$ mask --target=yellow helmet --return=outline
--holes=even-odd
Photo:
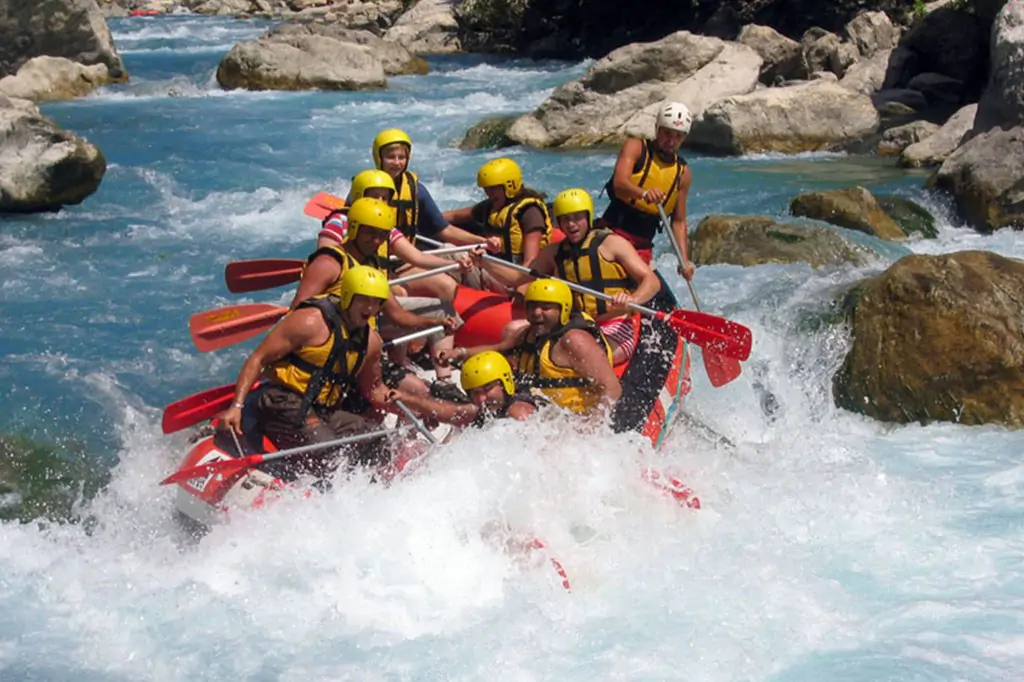
[[[362,225],[382,231],[389,232],[397,225],[397,210],[382,200],[366,197],[362,197],[352,203],[348,213],[349,231],[353,239]]]
[[[387,275],[382,271],[366,265],[357,265],[347,269],[341,280],[341,305],[343,309],[348,309],[354,296],[361,295],[384,300],[389,299],[390,291]]]
[[[390,175],[383,171],[375,169],[361,171],[353,178],[349,196],[352,202],[362,198],[367,190],[381,188],[390,190],[394,194],[396,190],[395,182]]]
[[[588,216],[588,225],[593,226],[594,210],[593,201],[589,193],[583,189],[568,189],[558,194],[553,203],[553,217],[557,220],[560,216],[580,212],[586,212]]]
[[[561,306],[560,322],[564,325],[568,323],[573,305],[573,295],[571,290],[565,282],[553,279],[537,279],[528,285],[525,295],[526,304],[532,302],[555,303]]]
[[[467,392],[486,385],[496,380],[501,380],[506,394],[511,395],[515,392],[515,386],[510,365],[506,358],[501,354],[492,350],[478,353],[469,358],[463,363],[460,381],[462,389]]]
[[[381,131],[374,139],[372,149],[372,154],[375,164],[378,169],[382,169],[381,150],[386,146],[397,143],[405,144],[408,148],[410,159],[411,159],[412,142],[408,134],[399,129],[392,128]]]
[[[484,188],[501,185],[504,189],[506,198],[513,198],[519,193],[523,184],[521,169],[516,162],[508,158],[497,158],[486,163],[478,170],[477,181],[479,187]]]

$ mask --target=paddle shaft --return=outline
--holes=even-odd
[[[436,444],[439,442],[433,434],[417,416],[412,411],[405,403],[400,400],[395,400],[395,404],[405,415],[409,419],[416,429],[426,437],[431,444]]]
[[[272,461],[288,457],[294,455],[340,446],[377,438],[394,434],[397,431],[393,429],[383,429],[381,430],[359,434],[338,439],[284,450],[262,455],[261,463]]]
[[[504,260],[484,253],[483,258],[498,265],[510,268],[538,279],[551,279],[565,283],[570,289],[578,293],[590,295],[605,301],[614,301],[613,297],[604,293],[582,286],[578,284],[542,273],[538,270]],[[638,312],[654,317],[659,317],[665,314],[635,303],[628,303],[627,307]],[[435,240],[416,234],[416,238],[430,244],[441,244]]]

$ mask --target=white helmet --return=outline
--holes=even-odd
[[[689,110],[685,104],[679,102],[667,101],[662,107],[657,118],[656,127],[663,127],[686,134],[688,134],[690,130],[692,122],[692,116]]]

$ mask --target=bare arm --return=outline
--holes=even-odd
[[[607,248],[609,252],[600,254],[610,261],[620,264],[631,279],[637,283],[637,287],[630,297],[632,303],[645,304],[657,294],[661,287],[660,280],[652,269],[639,255],[631,244],[624,239],[616,235],[611,235],[605,239],[600,248],[601,252]]]
[[[290,307],[294,308],[299,303],[313,296],[325,293],[338,279],[341,274],[341,266],[334,258],[328,255],[321,255],[316,258],[306,267]]]
[[[620,398],[622,393],[621,383],[615,374],[605,352],[589,333],[580,329],[573,329],[562,336],[551,355],[553,361],[571,368],[580,376],[592,380],[601,393],[602,401],[605,405],[610,405]],[[555,351],[562,357],[555,358]]]
[[[391,297],[384,302],[381,308],[382,312],[391,322],[397,326],[416,330],[425,329],[437,325],[441,321],[437,319],[419,315],[411,312],[402,307],[394,297]]]
[[[452,261],[446,260],[426,252],[421,251],[407,239],[403,237],[391,243],[391,252],[403,261],[411,265],[424,269],[434,269],[451,265]]]
[[[219,417],[224,426],[232,429],[238,434],[242,434],[241,421],[241,408],[236,406],[244,403],[250,388],[265,367],[303,346],[325,341],[330,332],[324,323],[319,311],[312,309],[289,312],[268,334],[243,365],[236,382],[234,404]]]
[[[644,189],[630,179],[633,173],[633,168],[642,155],[643,147],[643,142],[635,138],[629,138],[620,150],[616,162],[613,174],[613,186],[616,196],[624,201],[632,199],[641,199],[644,193]]]
[[[420,416],[459,426],[466,426],[479,416],[480,407],[473,404],[462,404],[421,395],[403,394],[400,398],[410,410]]]
[[[449,226],[454,223],[467,223],[474,220],[473,213],[475,206],[471,206],[467,207],[462,207],[445,211],[442,214],[443,218],[449,223]]]
[[[535,279],[530,275],[489,259],[484,259],[483,268],[503,284],[510,287],[518,287]],[[558,246],[557,244],[551,244],[539,251],[534,259],[524,261],[528,267],[547,275],[552,274],[555,270],[555,256]]]
[[[680,177],[678,188],[678,199],[671,219],[672,225],[672,230],[683,256],[684,262],[679,264],[684,276],[688,281],[692,276],[694,268],[689,259],[688,242],[687,201],[692,179],[692,174],[687,164]]]

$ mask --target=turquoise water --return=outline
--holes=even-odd
[[[705,502],[699,513],[678,509],[637,481],[637,441],[624,436],[571,434],[560,424],[506,425],[459,440],[422,475],[388,491],[356,480],[315,501],[287,502],[214,531],[196,547],[182,548],[171,522],[172,492],[156,484],[184,453],[185,437],[160,435],[159,416],[168,401],[232,380],[252,343],[202,356],[186,332],[189,314],[228,303],[287,299],[287,289],[233,297],[223,286],[223,264],[239,258],[305,256],[318,226],[301,209],[318,190],[346,191],[347,178],[370,164],[369,142],[379,128],[399,125],[414,136],[413,165],[444,209],[476,202],[475,171],[493,152],[460,152],[454,146],[467,127],[486,115],[528,110],[587,65],[501,61],[465,56],[432,59],[430,76],[394,78],[388,91],[369,93],[224,93],[212,78],[218,61],[234,42],[259,35],[265,25],[224,19],[169,17],[111,22],[133,82],[43,111],[102,148],[110,166],[100,190],[83,204],[54,215],[0,218],[0,400],[0,428],[48,440],[75,439],[114,470],[110,488],[84,508],[97,522],[92,528],[0,524],[0,680],[392,680],[563,679],[696,680],[1018,680],[1024,664],[1020,435],[997,428],[886,426],[835,409],[830,402],[830,379],[850,341],[842,328],[808,336],[798,330],[801,313],[822,309],[835,288],[883,268],[899,255],[983,248],[1022,258],[1024,246],[1007,231],[985,238],[957,227],[944,203],[921,190],[923,175],[894,170],[885,162],[832,155],[722,159],[695,157],[691,225],[710,212],[782,215],[797,192],[855,183],[916,198],[941,216],[939,240],[873,246],[880,255],[870,267],[815,271],[803,266],[703,267],[695,280],[705,308],[752,327],[755,349],[739,381],[713,390],[697,362],[688,411],[738,444],[735,449],[717,448],[694,432],[678,428],[657,464],[684,476]],[[572,184],[597,189],[609,176],[615,152],[557,153],[513,149],[531,185],[552,193]],[[496,519],[544,538],[570,574],[575,591],[566,595],[547,566],[513,561],[478,532]],[[773,422],[760,409],[755,381],[776,395],[781,409]],[[689,296],[676,275],[669,275],[680,301]]]

